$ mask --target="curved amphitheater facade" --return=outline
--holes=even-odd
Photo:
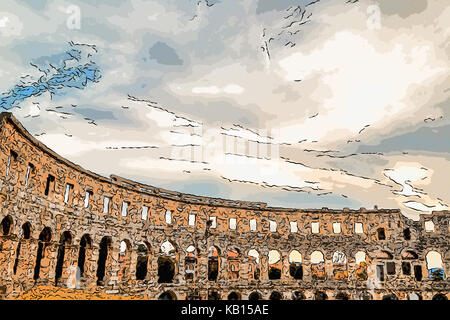
[[[0,119],[0,296],[11,299],[36,286],[66,287],[93,292],[144,297],[151,299],[326,299],[444,299],[449,297],[449,228],[450,216],[448,211],[436,212],[414,221],[405,218],[399,210],[378,209],[340,210],[271,208],[262,203],[244,202],[195,196],[164,190],[114,176],[106,178],[86,170],[62,158],[30,135],[10,113],[2,113]]]

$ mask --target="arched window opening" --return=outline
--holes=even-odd
[[[175,266],[176,256],[176,250],[173,244],[169,241],[165,241],[160,248],[160,252],[162,255],[158,260],[158,283],[170,283],[172,282],[176,272]]]
[[[434,295],[432,299],[433,300],[448,300],[447,296],[441,293]]]
[[[269,298],[269,300],[282,300],[282,296],[281,293],[280,293],[276,291],[275,291],[273,292],[272,292]]]
[[[404,251],[402,255],[402,263],[401,268],[402,266],[402,271],[403,275],[411,275],[411,274],[412,269],[410,260],[414,260],[418,258],[418,256],[415,252],[411,251]]]
[[[12,217],[8,215],[3,219],[1,223],[1,227],[2,235],[5,236],[9,235],[11,231],[11,229],[13,225],[13,221]]]
[[[130,270],[131,258],[131,243],[127,240],[123,240],[120,242],[119,253],[118,261],[119,263],[119,267],[118,280],[121,281],[126,281],[128,278]]]
[[[311,275],[313,279],[318,280],[322,280],[326,278],[325,267],[325,262],[323,253],[319,251],[313,251],[311,255]]]
[[[35,280],[39,279],[40,275],[41,267],[41,262],[44,257],[45,257],[48,246],[49,247],[51,239],[51,232],[50,228],[46,227],[45,227],[39,236],[38,247],[36,256],[36,260],[33,279]]]
[[[147,275],[148,269],[148,251],[149,253],[148,246],[145,244],[139,244],[137,250],[136,274],[136,279],[139,280],[145,280]]]
[[[282,268],[281,255],[279,251],[275,250],[270,250],[269,253],[269,266],[268,277],[270,280],[274,280],[281,279],[281,272]]]
[[[208,280],[211,281],[217,281],[219,269],[219,260],[220,252],[218,248],[214,246],[213,246],[209,248],[208,257]]]
[[[258,280],[260,276],[260,260],[259,253],[255,249],[251,249],[248,253],[249,267],[248,273],[249,281],[254,280]]]
[[[193,246],[192,245],[187,248],[186,252],[185,265],[185,279],[188,280],[194,280],[196,272],[197,266],[197,249]]]
[[[408,300],[422,300],[422,299],[421,295],[418,294],[414,292],[412,294],[411,292],[408,296]]]
[[[362,300],[372,300],[372,297],[370,293],[368,292],[363,292],[362,294],[361,292],[359,299]]]
[[[208,292],[208,300],[220,300],[220,296],[219,293],[215,290],[211,290],[209,291]]]
[[[177,300],[176,296],[173,292],[169,291],[165,291],[167,292],[163,292],[158,298],[158,300]]]
[[[303,277],[302,256],[297,250],[294,250],[290,252],[289,257],[289,261],[290,265],[289,272],[292,277],[297,280],[301,280]]]
[[[227,254],[228,258],[228,262],[230,278],[233,280],[235,280],[239,279],[240,265],[240,254],[239,250],[235,248],[230,248],[232,249],[229,249]]]
[[[85,270],[87,269],[87,265],[89,261],[88,259],[91,257],[92,251],[92,242],[90,237],[88,234],[84,234],[80,240],[80,244],[77,263],[80,271],[80,277],[83,277],[85,274]]]
[[[376,270],[377,278],[380,281],[385,281],[385,275],[394,275],[396,272],[395,266],[395,262],[391,260],[393,260],[393,255],[390,253],[386,251],[381,251],[377,253],[377,257],[378,263],[376,266]]]
[[[25,260],[21,257],[21,249],[23,240],[27,240],[31,238],[31,225],[28,221],[22,225],[22,227],[21,238],[18,243],[16,251],[16,256],[13,268],[13,271],[14,275],[17,274],[17,270],[20,262],[21,260]]]
[[[386,239],[385,230],[384,228],[378,228],[377,231],[377,236],[378,240],[384,240]]]
[[[334,279],[337,280],[346,280],[348,277],[347,263],[347,259],[346,254],[340,251],[335,251],[337,252],[334,252],[332,260],[333,264],[333,269]]]
[[[72,241],[72,237],[69,231],[64,231],[60,238],[57,251],[57,256],[55,272],[55,285],[57,285],[60,278],[62,277],[63,273],[64,267],[69,267],[64,265],[66,253],[66,249],[71,245]]]
[[[434,251],[429,251],[426,256],[426,260],[428,272],[429,279],[436,281],[444,280],[445,278],[445,274],[441,256],[438,252]]]
[[[158,283],[171,283],[173,280],[175,273],[175,267],[174,263],[170,257],[161,257],[159,258],[158,259]]]
[[[296,291],[292,293],[292,300],[305,300],[306,298],[307,297],[303,294],[304,293],[300,291]]]
[[[228,296],[228,300],[240,300],[240,294],[236,292],[231,292]]]
[[[405,240],[411,240],[411,233],[409,228],[405,228],[403,231],[403,235]]]
[[[261,295],[257,292],[252,292],[249,296],[249,300],[252,301],[261,300]]]
[[[336,294],[335,299],[336,300],[348,300],[350,299],[348,294],[344,292],[340,292]]]
[[[112,242],[110,237],[103,237],[100,243],[99,251],[99,255],[97,265],[97,285],[102,286],[103,284],[106,273],[106,270],[109,265],[108,260],[110,253],[111,246]]]
[[[397,296],[394,294],[386,294],[388,295],[384,295],[382,299],[383,300],[398,300]]]
[[[325,292],[321,291],[316,291],[314,295],[314,300],[327,300],[328,298],[327,294]]]
[[[367,268],[366,253],[362,251],[358,251],[355,256],[356,266],[356,276],[357,280],[365,281],[368,277]]]

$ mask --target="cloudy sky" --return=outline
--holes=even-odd
[[[11,111],[35,137],[66,158],[88,169],[106,176],[115,174],[160,187],[200,195],[266,202],[272,206],[308,208],[379,207],[400,208],[405,215],[416,219],[420,213],[446,209],[450,203],[450,108],[450,23],[450,7],[443,0],[256,0],[236,1],[226,0],[120,1],[2,0],[0,4],[0,111]]]

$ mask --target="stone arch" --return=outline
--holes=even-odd
[[[436,281],[443,280],[445,279],[445,275],[443,262],[441,254],[434,250],[430,250],[426,255],[426,261],[429,279]]]
[[[0,225],[1,225],[1,227],[0,229],[2,233],[2,236],[7,236],[11,234],[13,230],[12,231],[14,223],[12,217],[9,215],[7,215],[7,216],[3,218]]]
[[[166,240],[161,244],[160,249],[160,256],[157,261],[158,267],[158,283],[171,283],[175,277],[176,271],[176,257],[177,251],[175,245],[170,241]]]
[[[172,291],[165,291],[159,295],[158,300],[177,300],[177,298],[176,294]]]
[[[412,250],[404,250],[401,255],[402,260],[401,265],[403,275],[411,275],[412,271],[412,267],[411,262],[418,259],[418,254]],[[414,271],[416,275],[416,280],[417,278],[417,269],[416,267]]]
[[[274,249],[269,251],[268,256],[268,277],[270,280],[274,280],[281,279],[282,269],[282,260],[281,253],[277,250]]]
[[[327,294],[323,291],[321,291],[317,290],[316,292],[315,290],[314,297],[313,295],[314,300],[327,300],[328,298]]]
[[[103,285],[105,277],[105,276],[109,275],[111,264],[110,260],[112,245],[112,241],[111,237],[107,236],[106,236],[101,239],[101,240],[99,248],[99,253],[97,265],[97,285]]]
[[[240,258],[241,254],[239,249],[235,247],[230,247],[227,252],[228,266],[228,270],[230,277],[230,279],[234,280],[238,280],[240,275]]]
[[[303,292],[299,291],[294,291],[292,294],[292,300],[305,300],[306,298],[305,294]]]
[[[332,260],[333,264],[333,271],[334,279],[337,280],[346,280],[348,277],[347,258],[346,254],[342,251],[335,251],[333,254]]]
[[[72,243],[72,236],[70,232],[71,231],[65,231],[61,234],[60,238],[57,251],[57,255],[55,273],[55,285],[57,285],[59,281],[63,276],[64,273],[70,265],[70,262],[68,258],[67,260],[67,252],[69,248]]]
[[[211,246],[208,250],[208,280],[211,281],[217,281],[219,275],[220,255],[220,250],[219,248],[215,246]]]
[[[50,242],[52,237],[52,233],[50,227],[45,227],[40,234],[38,240],[38,245],[35,265],[33,279],[37,280],[41,277],[41,273],[44,273],[45,277],[48,273],[48,269],[49,259],[48,255],[50,254]],[[42,267],[43,262],[46,263]]]
[[[335,297],[335,300],[350,300],[350,298],[348,294],[344,292],[341,291],[337,293]]]
[[[392,294],[387,294],[382,297],[382,300],[398,300],[398,299],[396,295],[391,293]]]
[[[407,300],[422,300],[422,296],[419,294],[415,292],[411,292],[413,293],[408,294],[407,298],[409,299]]]
[[[128,239],[124,239],[120,241],[118,259],[119,268],[118,277],[119,282],[123,281],[127,281],[129,278],[131,266],[131,247],[132,249],[131,243]]]
[[[248,300],[252,301],[261,300],[261,298],[262,298],[260,293],[256,291],[255,291],[251,293],[250,294],[248,298]]]
[[[388,251],[384,250],[381,250],[377,252],[376,257],[377,261],[376,268],[376,273],[378,281],[385,281],[386,275],[394,275],[396,272],[396,268],[393,255]]]
[[[220,300],[220,295],[218,291],[213,289],[214,290],[209,290],[208,293],[208,300]]]
[[[148,272],[148,268],[149,258],[150,247],[148,243],[140,243],[139,245],[138,243],[137,254],[136,269],[135,273],[136,277],[136,280],[145,280],[147,276]]]
[[[355,270],[356,279],[359,280],[363,281],[367,280],[368,276],[367,269],[368,265],[367,260],[367,256],[365,252],[363,251],[359,251],[355,254],[356,272]]]
[[[227,300],[241,300],[241,294],[238,292],[233,291],[228,294]]]
[[[29,266],[27,266],[27,262],[32,253],[30,251],[30,244],[25,241],[31,239],[32,227],[30,222],[25,222],[22,226],[19,240],[17,245],[14,264],[13,269],[13,274],[16,275],[19,268],[21,275],[26,272]]]
[[[448,300],[447,296],[445,294],[439,293],[437,294],[435,294],[432,299],[433,300]]]
[[[281,293],[277,291],[273,291],[269,297],[269,300],[283,300],[283,297]]]
[[[325,263],[324,254],[320,251],[316,250],[311,253],[311,259],[310,257],[311,265],[311,274],[312,278],[318,280],[322,280],[326,278]]]
[[[290,266],[289,268],[289,272],[291,277],[297,280],[301,280],[303,277],[303,275],[302,256],[300,252],[296,250],[292,250],[289,254],[288,261]]]
[[[359,299],[362,300],[372,300],[372,296],[369,292],[365,291],[363,292],[359,295]]]
[[[259,252],[255,249],[250,249],[247,254],[248,260],[249,261],[248,266],[249,264],[248,271],[248,279],[249,281],[254,280],[259,280],[260,276],[260,256]]]
[[[192,280],[196,279],[197,268],[198,258],[198,250],[194,245],[190,245],[186,250],[185,263],[185,279],[188,280]]]
[[[77,262],[80,272],[80,277],[83,277],[89,269],[91,257],[92,257],[92,240],[90,235],[89,234],[85,234],[81,237],[80,242]]]

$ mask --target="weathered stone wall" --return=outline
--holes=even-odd
[[[407,299],[413,292],[428,300],[438,294],[449,296],[449,279],[431,280],[428,275],[426,256],[432,250],[441,255],[445,275],[449,274],[449,212],[436,212],[417,221],[408,220],[397,210],[374,209],[344,210],[317,209],[313,210],[270,208],[261,203],[243,202],[186,195],[144,185],[118,177],[105,178],[88,171],[62,158],[35,139],[9,113],[2,113],[0,117],[0,243],[0,293],[4,298],[12,297],[38,284],[65,287],[68,279],[74,283],[74,266],[78,266],[81,252],[85,255],[84,272],[78,284],[79,288],[123,295],[141,294],[155,300],[164,292],[170,292],[172,298],[180,299],[193,298],[207,299],[214,290],[224,300],[234,291],[240,299],[247,299],[252,292],[258,292],[261,298],[268,299],[273,292],[279,292],[283,299],[291,299],[295,292],[307,299],[313,299],[318,290],[334,300],[339,293],[358,300],[362,293],[369,293],[372,299],[380,299],[389,294],[394,294],[399,299]],[[174,262],[175,274],[171,283],[158,283],[158,260],[163,256]],[[217,281],[208,281],[208,249],[214,245],[219,251],[219,271]],[[315,279],[312,274],[311,254],[320,250],[324,256],[325,280]],[[281,279],[269,279],[269,250],[276,250],[280,253]],[[98,281],[97,273],[101,240],[107,236],[110,242],[102,281]],[[294,279],[290,274],[289,254],[296,249],[301,255],[302,279]],[[137,280],[138,245],[148,251],[147,273],[144,280]],[[197,249],[189,256],[195,265],[193,280],[185,280],[186,249],[192,245]],[[333,264],[333,254],[337,251],[345,253],[344,263],[339,266]],[[384,265],[385,281],[379,281],[376,272],[376,265]],[[160,246],[167,241],[173,245],[175,252],[164,253]],[[365,264],[357,264],[355,255],[359,251],[366,253]],[[386,262],[395,262],[395,274],[386,274]],[[109,212],[103,213],[104,196],[111,198]],[[247,254],[253,248],[260,254],[258,263]],[[249,265],[260,268],[259,278],[254,280],[254,273],[249,271]],[[412,270],[408,276],[402,269],[402,262],[409,262]],[[434,222],[434,232],[425,231],[425,220]],[[385,228],[385,240],[378,240],[377,228]],[[121,215],[123,200],[130,203],[125,217]],[[46,196],[47,179],[49,174],[55,177]],[[141,219],[142,206],[148,206],[148,219]],[[172,212],[172,223],[167,225],[165,218],[167,209]],[[319,221],[319,233],[313,234],[311,224]],[[216,227],[206,225],[211,216],[217,218]],[[253,218],[257,223],[257,231],[251,231],[249,222]],[[276,222],[276,233],[269,230],[269,219]],[[340,223],[341,233],[333,233],[333,223]],[[355,223],[362,223],[363,233],[355,233]],[[189,214],[195,214],[195,226],[189,226]],[[230,230],[230,218],[236,218],[236,230]],[[67,184],[71,185],[68,202],[64,202]],[[84,208],[86,191],[90,191],[89,206]],[[291,232],[290,222],[297,222],[298,232]],[[80,242],[84,235],[89,243],[81,250]],[[228,252],[235,248],[238,256],[228,258]],[[415,280],[419,268],[423,273],[423,280]],[[405,240],[404,231],[408,227],[410,231],[410,240]],[[120,254],[121,240],[126,243],[126,250]],[[49,231],[45,240],[44,228]],[[42,258],[37,260],[38,251]],[[57,267],[58,255],[61,261]]]

